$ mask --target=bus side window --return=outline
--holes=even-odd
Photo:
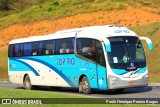
[[[85,57],[93,61],[96,61],[96,55],[95,51],[96,49],[96,41],[94,39],[84,38],[80,38],[78,39],[77,40],[77,53],[84,57]]]
[[[54,54],[55,52],[55,41],[51,41],[47,43],[46,46],[46,52],[44,53],[49,54]]]
[[[15,53],[15,57],[19,56],[19,44],[15,44],[14,53]]]
[[[67,43],[64,41],[60,43],[60,47],[59,52],[61,54],[66,53]]]
[[[19,56],[23,56],[23,52],[24,54],[23,49],[23,44],[15,44],[14,47],[14,53],[15,57]]]
[[[14,45],[12,44],[9,45],[8,53],[8,57],[14,57]]]
[[[31,47],[31,43],[24,43],[24,56],[28,56],[32,55],[31,50],[32,52]]]
[[[69,38],[67,39],[59,39],[57,45],[57,53],[64,54],[73,54],[74,53],[73,49],[74,51],[74,39],[73,38]]]
[[[106,65],[105,60],[104,53],[102,45],[100,41],[96,41],[96,59],[97,63],[103,66],[106,66],[105,63]]]
[[[33,56],[38,55],[38,42],[33,42],[31,43],[32,45],[32,51],[31,51]]]
[[[18,52],[18,56],[23,56],[23,50],[19,50]]]

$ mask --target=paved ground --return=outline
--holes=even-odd
[[[94,93],[89,95],[85,95],[80,93],[78,93],[78,89],[72,88],[59,88],[55,87],[51,89],[50,87],[40,87],[38,90],[46,91],[51,92],[53,91],[54,92],[67,93],[79,95],[81,96],[82,95],[89,97],[100,98],[160,98],[160,84],[153,83],[151,84],[148,85],[150,86],[138,88],[133,88],[125,89],[124,92],[118,93],[117,93],[114,91],[94,91]],[[0,82],[0,88],[9,88],[24,89],[23,86],[24,85],[18,85],[12,84],[7,81],[2,81],[4,82]]]

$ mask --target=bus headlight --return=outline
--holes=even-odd
[[[149,79],[148,78],[148,74],[146,74],[142,77],[145,78]]]
[[[143,77],[143,81],[147,83],[148,83],[148,74],[145,74]]]
[[[117,81],[121,79],[117,77],[112,75],[108,75],[109,79],[112,81]]]

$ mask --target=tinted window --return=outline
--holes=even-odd
[[[96,49],[96,40],[92,39],[88,39],[84,38],[86,39],[77,39],[77,53],[93,61],[97,60],[96,59],[96,51],[95,53]]]
[[[77,39],[77,54],[78,54],[86,58],[99,64],[103,66],[105,66],[106,63],[105,62],[104,54],[101,42],[97,40],[86,38],[79,38],[81,39]]]
[[[13,50],[14,57],[15,55],[16,57],[19,56],[23,56],[24,52],[23,51],[23,44],[15,44]]]
[[[70,39],[61,39],[57,40],[57,48],[56,53],[61,54],[69,54],[74,53],[74,39],[72,38],[68,38]]]
[[[30,56],[41,55],[45,55],[62,54],[69,54],[74,53],[74,40],[73,38],[69,38],[67,39],[51,40],[40,41],[34,42],[30,42],[19,44],[9,45],[9,49],[8,53],[9,52],[8,56],[10,57],[25,56]]]
[[[8,57],[13,57],[14,55],[14,45],[10,44],[12,45],[9,45],[9,47],[8,50],[9,48],[8,53]]]
[[[46,41],[43,41],[39,42],[39,53],[38,51],[39,55],[48,55],[55,54],[55,40],[50,40]]]
[[[32,55],[32,47],[31,43],[25,43],[24,46],[24,56],[28,56]]]
[[[146,65],[146,61],[143,47],[141,42],[138,37],[126,36],[121,36],[117,37],[108,37],[109,40],[111,45],[111,52],[106,53],[108,54],[108,59],[109,63],[112,68],[120,69],[133,70],[143,67],[147,66]],[[132,64],[132,68],[131,66]]]
[[[103,66],[107,66],[106,65],[104,54],[103,48],[101,42],[97,41],[96,42],[96,53],[97,63]]]
[[[34,55],[38,55],[38,49],[39,51],[38,46],[38,42],[32,42],[31,45],[32,45],[31,48],[31,55],[36,56]]]

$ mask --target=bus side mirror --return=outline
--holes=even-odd
[[[105,42],[105,47],[107,52],[111,52],[111,48],[110,41],[107,39],[105,39],[104,44]]]
[[[145,37],[140,37],[139,36],[140,40],[145,40],[147,42],[149,50],[152,51],[153,50],[153,46],[152,42],[149,38]]]

